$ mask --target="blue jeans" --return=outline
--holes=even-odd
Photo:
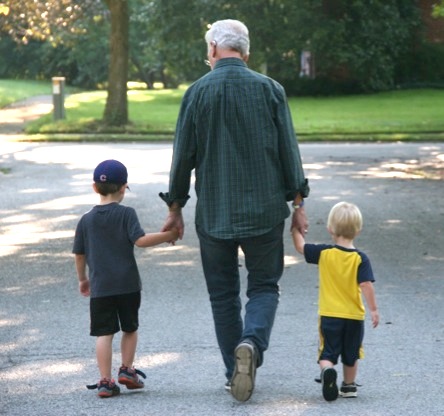
[[[264,351],[268,348],[270,336],[279,300],[279,287],[278,283],[283,273],[284,258],[283,237],[284,224],[283,222],[265,234],[258,236],[236,239],[218,239],[210,236],[197,227],[197,233],[199,238],[202,263],[211,304],[217,340],[226,369],[226,377],[230,380],[234,369],[234,350],[241,341],[246,340],[252,341],[257,349],[258,357],[258,367],[262,364]],[[245,264],[248,274],[247,296],[248,300],[245,307],[245,317],[243,322],[241,315],[240,282],[238,252],[240,246],[245,256]]]

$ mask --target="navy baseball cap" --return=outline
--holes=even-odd
[[[128,175],[126,167],[120,162],[116,160],[110,159],[112,160],[106,160],[102,162],[95,168],[93,178],[94,176],[94,182],[98,183],[127,184]]]

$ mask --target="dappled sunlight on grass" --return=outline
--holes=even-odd
[[[183,93],[178,90],[129,90],[128,95],[129,124],[121,127],[108,126],[102,123],[106,103],[107,91],[97,91],[74,94],[66,98],[65,102],[66,118],[55,122],[50,114],[28,124],[26,131],[31,134],[42,133],[55,133],[59,132],[70,133],[105,132],[112,133],[170,133],[174,131],[180,101]]]
[[[93,91],[91,92],[84,92],[71,95],[67,97],[65,101],[65,105],[68,106],[73,104],[98,102],[104,104],[105,104],[107,96],[107,91]]]
[[[138,91],[130,91],[129,90],[128,95],[130,102],[149,102],[155,100],[155,97],[152,95],[142,94]]]

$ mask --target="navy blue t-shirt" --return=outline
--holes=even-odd
[[[89,273],[91,298],[133,293],[141,290],[141,281],[134,253],[134,242],[146,233],[141,227],[136,213],[133,208],[114,203],[104,205],[97,205],[81,217],[76,229],[73,248],[73,254],[85,254]]]

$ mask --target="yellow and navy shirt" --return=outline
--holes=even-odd
[[[304,255],[307,263],[318,264],[319,268],[319,315],[322,316],[361,320],[365,320],[365,309],[361,294],[361,290],[359,284],[368,281],[375,282],[370,262],[367,256],[362,252],[356,249],[348,249],[337,245],[315,244],[305,244],[304,249]]]

